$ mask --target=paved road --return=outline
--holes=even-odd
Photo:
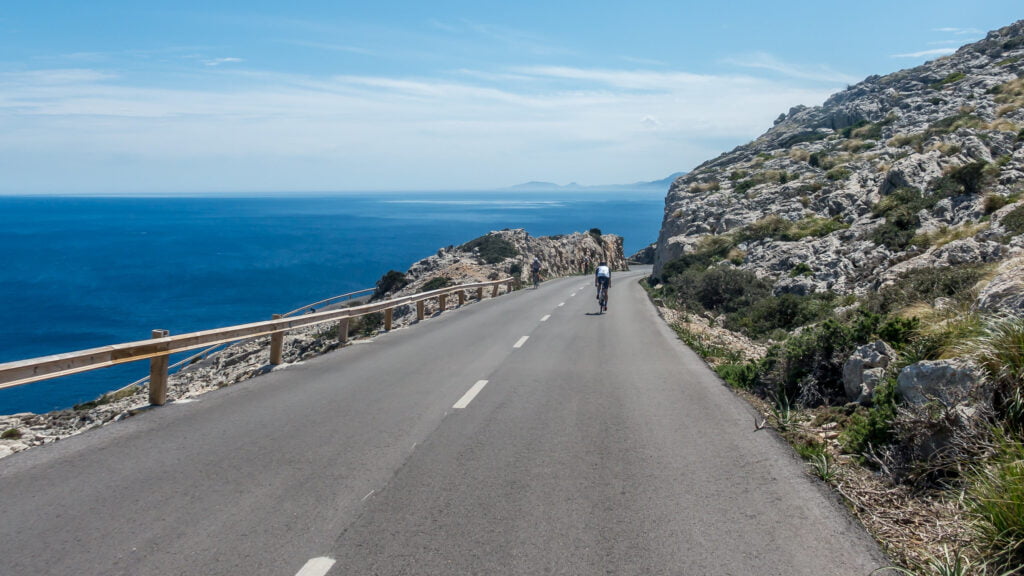
[[[600,315],[586,278],[564,279],[454,311],[409,328],[203,396],[199,401],[169,405],[127,421],[0,461],[0,575],[273,575],[522,574],[865,575],[885,562],[877,547],[770,432],[754,430],[752,413],[660,321],[637,283],[637,273],[616,276],[608,314]]]

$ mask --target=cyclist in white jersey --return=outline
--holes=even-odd
[[[603,283],[605,289],[606,302],[611,284],[611,272],[609,267],[605,261],[601,261],[597,267],[595,274],[595,287],[599,289]],[[598,294],[597,299],[601,298]]]

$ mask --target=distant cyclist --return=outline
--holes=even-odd
[[[531,279],[534,285],[534,288],[536,288],[540,282],[540,277],[541,263],[538,258],[535,257],[531,265]]]
[[[601,293],[603,287],[605,304],[602,308],[606,308],[608,294],[611,284],[611,272],[609,267],[605,261],[601,261],[596,269],[595,276],[595,286],[598,290],[597,299],[601,300]]]

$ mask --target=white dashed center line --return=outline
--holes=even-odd
[[[545,322],[552,316],[550,315],[544,315],[540,320],[540,322]]]
[[[472,387],[463,396],[453,407],[455,409],[464,409],[486,385],[489,382],[486,380],[480,380]]]
[[[327,557],[322,557],[318,558],[314,558],[309,560],[295,576],[325,576],[327,573],[335,563],[335,560]]]
[[[523,336],[523,337],[519,339],[513,347],[518,349],[522,347],[529,338],[529,336]]]
[[[563,307],[565,304],[565,302],[563,302],[559,304],[558,307]]]

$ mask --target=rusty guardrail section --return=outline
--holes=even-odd
[[[456,293],[460,305],[465,302],[467,290],[476,290],[476,299],[483,300],[485,288],[492,288],[492,298],[497,296],[502,285],[507,285],[506,293],[513,291],[514,281],[511,277],[499,280],[452,286],[386,301],[336,310],[316,312],[294,317],[278,314],[271,320],[171,336],[166,330],[153,330],[151,339],[112,345],[0,364],[0,389],[146,359],[150,359],[150,404],[163,405],[166,401],[169,355],[199,348],[224,344],[248,338],[271,335],[270,364],[281,364],[284,336],[288,330],[335,321],[340,321],[339,338],[343,343],[347,340],[349,319],[380,311],[385,313],[384,330],[391,330],[394,308],[415,303],[417,307],[417,319],[424,320],[426,301],[437,297],[440,310],[445,311],[448,296]]]

